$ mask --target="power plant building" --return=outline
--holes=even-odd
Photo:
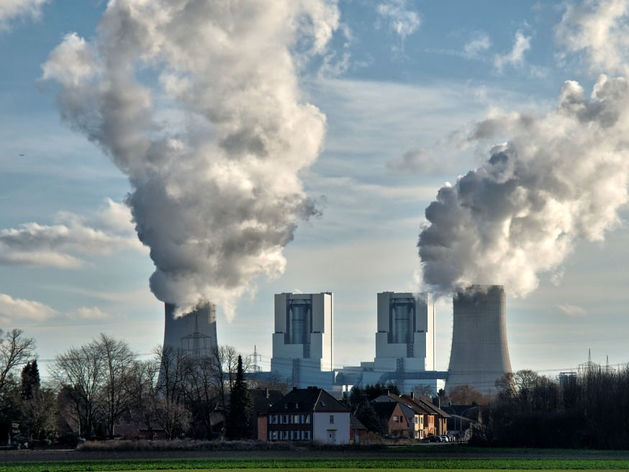
[[[434,369],[434,309],[427,296],[423,294],[418,296],[411,293],[382,292],[377,294],[377,315],[376,356],[374,360],[374,370],[383,371],[425,371]]]
[[[447,389],[450,393],[456,386],[467,385],[485,395],[494,395],[497,391],[495,381],[511,371],[511,367],[506,334],[506,299],[503,285],[474,285],[469,288],[458,290],[453,297],[453,335],[447,383]]]
[[[443,386],[447,373],[434,371],[435,358],[434,353],[434,305],[428,295],[403,292],[383,292],[377,294],[377,331],[375,335],[375,347],[376,355],[373,362],[361,362],[360,366],[345,366],[337,372],[336,383],[346,390],[352,386],[364,387],[378,383],[395,383],[401,391],[412,392],[417,388],[428,389],[435,394]]]
[[[175,351],[179,351],[185,354],[197,357],[205,357],[210,356],[217,347],[216,314],[216,305],[209,303],[199,305],[194,311],[179,317],[175,317],[176,305],[167,303],[165,305],[165,313],[164,348],[168,347]]]
[[[271,361],[271,371],[287,381],[294,387],[301,388],[316,385],[328,388],[333,379],[332,321],[333,303],[332,293],[304,294],[283,293],[275,295],[275,327],[273,335],[273,353]]]

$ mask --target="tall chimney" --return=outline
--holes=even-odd
[[[507,342],[505,313],[506,299],[503,285],[474,285],[454,293],[453,304],[453,335],[447,383],[447,389],[450,393],[456,386],[467,385],[485,395],[492,395],[498,392],[494,382],[505,374],[512,372]]]
[[[165,303],[165,313],[164,348],[169,347],[176,351],[180,351],[188,355],[192,355],[196,357],[210,356],[217,346],[216,321],[216,308],[214,304],[208,303],[198,306],[194,311],[177,318],[174,317],[176,306],[172,304]]]

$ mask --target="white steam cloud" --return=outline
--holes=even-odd
[[[16,19],[25,17],[38,18],[41,14],[41,7],[49,0],[0,0],[0,31],[10,29],[11,22],[15,21]]]
[[[322,53],[339,21],[335,3],[318,0],[276,0],[265,2],[242,0],[117,0],[109,3],[94,41],[87,42],[75,34],[68,35],[43,65],[43,78],[56,80],[61,86],[58,102],[63,118],[106,151],[121,170],[127,174],[134,189],[128,198],[140,240],[149,247],[156,269],[151,278],[151,290],[160,300],[177,304],[183,312],[208,299],[223,306],[229,316],[238,297],[252,288],[253,279],[262,273],[273,277],[284,272],[283,247],[291,240],[299,218],[311,215],[314,209],[304,193],[298,172],[313,163],[322,147],[326,117],[302,97],[298,85],[299,68],[313,55]]]
[[[609,78],[603,75],[596,81],[590,99],[578,83],[569,80],[564,84],[557,109],[543,116],[505,116],[503,120],[513,135],[509,142],[493,147],[488,163],[458,179],[456,185],[441,187],[436,198],[425,211],[429,223],[420,234],[418,246],[423,266],[424,282],[443,292],[474,283],[504,284],[512,294],[523,295],[538,287],[538,273],[555,270],[570,252],[576,239],[602,240],[605,232],[618,221],[617,209],[627,201],[627,185],[629,173],[629,141],[625,138],[629,125],[629,90],[625,78]],[[501,132],[503,127],[496,126],[497,116],[477,125],[471,139],[497,137],[492,131]]]
[[[556,109],[544,115],[528,115],[513,113],[504,116],[494,115],[477,124],[468,140],[500,139],[507,133],[512,136],[506,143],[497,145],[490,151],[490,159],[481,167],[459,178],[454,186],[446,185],[439,190],[437,198],[426,210],[427,223],[420,234],[418,245],[422,266],[424,283],[443,293],[472,284],[504,284],[513,295],[524,295],[537,288],[539,273],[558,271],[562,262],[572,250],[577,239],[603,241],[606,232],[619,222],[618,209],[628,201],[627,185],[629,180],[629,86],[626,78],[600,75],[588,97],[581,85],[573,81],[566,81],[561,91]],[[564,44],[571,44],[569,51],[585,51],[593,69],[603,65],[618,70],[617,55],[610,56],[600,49],[599,39],[610,31],[624,30],[625,26],[612,22],[627,20],[618,1],[587,2],[579,6],[569,5],[559,28]],[[593,28],[600,33],[585,41]]]

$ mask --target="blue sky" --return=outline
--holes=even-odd
[[[231,323],[219,308],[219,341],[251,354],[255,344],[267,367],[271,352],[272,294],[284,291],[334,291],[335,365],[348,365],[373,358],[376,321],[376,292],[416,290],[419,265],[416,244],[425,209],[441,186],[485,162],[493,142],[457,148],[456,137],[493,112],[543,112],[554,109],[564,80],[578,80],[587,91],[597,79],[577,53],[561,59],[554,33],[566,7],[562,3],[482,1],[339,1],[340,24],[323,55],[314,58],[298,75],[305,97],[328,117],[323,152],[312,166],[300,173],[307,195],[315,201],[323,214],[301,223],[284,252],[288,267],[279,278],[256,277],[256,292],[241,296]],[[37,340],[39,356],[44,361],[103,332],[127,340],[136,352],[147,355],[163,338],[163,309],[147,286],[153,267],[148,251],[137,243],[120,204],[131,189],[127,178],[101,149],[60,119],[54,84],[41,80],[42,65],[66,34],[73,32],[88,40],[94,37],[107,3],[54,1],[32,2],[33,12],[10,11],[0,21],[0,232],[31,224],[72,228],[79,236],[64,249],[55,247],[55,239],[44,256],[72,255],[45,268],[33,255],[0,258],[0,328],[20,327]],[[626,318],[629,248],[626,229],[622,220],[599,242],[580,241],[561,266],[562,280],[542,272],[538,289],[524,297],[508,299],[508,334],[513,367],[537,369],[551,374],[583,363],[590,347],[595,361],[615,364],[627,362],[624,331],[629,328]],[[437,368],[446,370],[450,348],[451,306],[444,300],[437,307]],[[84,234],[89,228],[101,231],[97,236]],[[427,149],[430,158],[414,159]]]

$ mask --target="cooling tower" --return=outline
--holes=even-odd
[[[447,385],[448,392],[459,385],[467,385],[487,396],[496,393],[495,381],[506,373],[511,372],[511,368],[506,335],[505,306],[505,292],[502,285],[474,285],[466,289],[455,292],[453,300],[453,334]]]
[[[209,356],[217,346],[216,321],[216,309],[215,305],[208,303],[199,306],[192,312],[177,318],[174,317],[175,305],[166,303],[165,306],[165,314],[164,347],[171,347],[174,351],[178,351],[198,357]]]

